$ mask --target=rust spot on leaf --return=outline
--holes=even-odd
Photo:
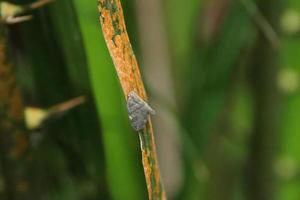
[[[123,12],[121,5],[120,0],[98,0],[98,5],[100,16],[100,20],[102,27],[102,31],[107,45],[118,75],[126,100],[129,93],[132,91],[136,92],[143,100],[147,100],[145,89],[142,81],[140,72],[137,61],[133,52],[129,38],[126,29]],[[139,135],[141,144],[142,155],[142,159],[149,197],[150,200],[162,200],[166,199],[165,193],[163,188],[157,161],[156,151],[153,132],[150,117],[144,131],[139,131]]]
[[[136,91],[137,94],[145,100],[146,96],[143,83],[141,77],[137,62],[130,43],[128,35],[126,30],[125,23],[123,16],[123,12],[119,1],[109,0],[99,0],[99,4],[100,20],[102,27],[103,34],[116,69],[124,94],[126,98],[130,91]]]

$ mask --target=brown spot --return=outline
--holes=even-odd
[[[143,100],[147,100],[145,89],[142,81],[140,72],[137,61],[133,52],[127,32],[120,0],[109,1],[107,0],[99,0],[100,21],[102,26],[102,31],[116,70],[122,88],[126,99],[128,95],[131,91],[135,91]],[[149,197],[150,200],[157,200],[166,199],[164,190],[163,189],[159,172],[155,147],[153,132],[150,119],[145,131],[139,132],[142,151],[142,159]]]
[[[16,159],[20,157],[20,156],[24,154],[28,147],[28,141],[26,137],[22,134],[18,134],[18,135],[15,139],[15,144],[10,151],[10,155],[11,157]]]

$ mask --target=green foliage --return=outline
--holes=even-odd
[[[170,112],[171,120],[178,119],[172,128],[179,129],[179,147],[181,154],[177,156],[184,166],[183,171],[175,171],[183,177],[179,189],[168,195],[179,199],[190,200],[194,199],[217,200],[229,199],[238,200],[252,200],[258,190],[269,192],[279,200],[292,200],[300,198],[299,182],[298,178],[300,158],[299,140],[300,76],[299,46],[300,20],[300,4],[298,0],[287,0],[282,6],[279,1],[255,1],[260,8],[258,12],[273,25],[271,15],[281,19],[274,22],[274,28],[281,40],[279,55],[275,55],[267,37],[246,6],[239,1],[215,0],[194,0],[184,3],[178,0],[171,0],[158,2],[163,9],[170,53],[178,112]],[[114,67],[103,38],[98,17],[97,2],[82,0],[57,0],[50,5],[32,12],[34,20],[8,27],[11,53],[17,71],[18,83],[22,90],[25,105],[46,108],[81,95],[87,96],[87,102],[42,124],[39,130],[28,131],[29,144],[23,169],[26,175],[30,199],[78,200],[85,199],[93,199],[136,200],[147,199],[145,179],[143,175],[138,137],[130,127],[125,105]],[[140,16],[136,16],[137,2],[137,1],[122,1],[124,8],[127,27],[133,47],[137,52],[137,59],[140,60],[139,46],[143,43],[138,34],[137,20]],[[261,175],[270,177],[271,182],[270,187],[251,188],[251,178]],[[161,159],[166,159],[170,166],[179,164],[167,156],[161,155]],[[0,175],[0,200],[3,192],[3,175]],[[278,89],[280,93],[272,99],[267,95]],[[157,82],[164,80],[164,74],[157,73]],[[15,0],[10,2],[24,4],[32,1]],[[273,12],[275,6],[282,7],[283,12]],[[269,48],[254,51],[255,45]],[[278,123],[270,121],[276,118],[280,119]],[[277,75],[275,65],[279,65],[279,71]],[[250,166],[252,174],[247,174]],[[262,185],[268,182],[262,179]],[[266,8],[260,7],[262,2]],[[280,127],[272,131],[276,125]],[[161,110],[156,110],[159,116]]]

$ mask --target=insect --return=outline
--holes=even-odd
[[[133,91],[131,91],[128,95],[127,103],[127,107],[129,115],[129,120],[130,118],[131,125],[135,131],[139,131],[143,129],[145,126],[147,122],[148,118],[150,114],[154,115],[155,113],[155,111],[140,97]]]

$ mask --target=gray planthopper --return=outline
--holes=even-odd
[[[133,91],[131,91],[128,95],[127,103],[127,107],[129,115],[129,120],[130,118],[131,125],[134,129],[134,130],[138,131],[142,130],[145,126],[147,122],[148,118],[150,114],[155,114],[155,111],[140,97]]]

